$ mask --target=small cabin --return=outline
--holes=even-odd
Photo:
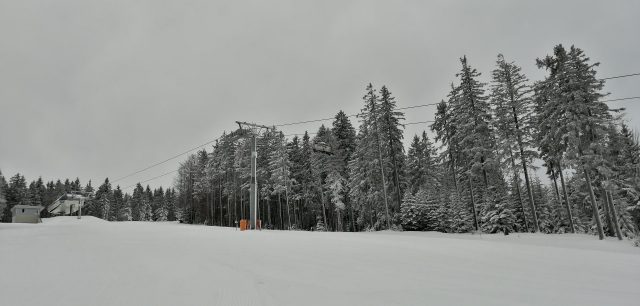
[[[12,223],[41,223],[42,221],[40,217],[40,212],[45,208],[41,206],[20,205],[16,205],[11,208],[12,216]]]

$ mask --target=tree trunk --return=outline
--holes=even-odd
[[[611,192],[607,192],[610,207],[611,215],[613,219],[613,223],[616,235],[618,239],[619,240],[623,240],[623,238],[621,233],[620,226],[617,215],[614,202],[613,199],[613,193]]]
[[[328,226],[326,212],[324,196],[323,187],[322,189],[322,184],[320,181],[320,188],[321,202],[322,206],[323,220],[325,228],[325,231],[328,231]]]
[[[227,211],[226,209],[227,217],[228,221],[227,226],[230,227],[232,226],[231,221],[231,209],[230,211],[231,202],[230,195],[227,195]]]
[[[479,224],[476,210],[476,206],[474,197],[473,186],[471,176],[469,173],[468,177],[470,192],[471,199],[472,203],[472,209],[474,218],[474,222],[476,231],[479,230]]]
[[[518,147],[521,155],[520,156],[522,166],[525,178],[525,182],[527,190],[529,200],[532,212],[533,219],[535,232],[539,232],[539,226],[537,212],[534,200],[530,181],[528,173],[528,168],[524,151],[524,145],[522,140],[522,136],[520,132],[519,120],[517,111],[515,107],[515,99],[513,90],[510,90],[510,99],[511,103],[512,113],[514,120],[517,138]],[[509,87],[513,88],[511,83],[511,79],[509,76],[508,81]]]
[[[526,232],[529,232],[529,230],[527,222],[526,213],[520,187],[520,178],[517,169],[514,156],[513,157],[513,153],[510,148],[510,157],[514,174],[514,181],[516,185],[517,192],[518,198],[522,211],[523,219],[525,227]]]
[[[520,148],[521,154],[521,160],[524,173],[526,186],[533,218],[535,232],[539,232],[539,225],[536,207],[534,201],[533,194],[529,177],[528,172],[527,166],[526,159],[522,157],[524,153],[522,146]]]
[[[610,205],[609,206],[609,201],[607,193],[607,191],[603,189],[601,195],[602,193],[603,203],[603,209],[605,213],[605,217],[607,226],[607,232],[608,236],[612,236],[613,237],[615,235],[612,221],[609,209]]]
[[[294,200],[292,204],[293,205],[293,209],[294,223],[295,224],[297,229],[299,229],[299,225],[298,218],[297,210],[299,205],[299,200]]]
[[[270,206],[271,201],[269,199],[265,199],[265,200],[267,203],[266,207],[265,208],[267,212],[267,215],[269,226],[273,227],[272,219],[271,214],[271,204]]]
[[[282,194],[278,193],[278,206],[279,223],[280,223],[279,226],[280,229],[284,229],[284,222],[283,218],[282,207],[281,195]]]
[[[552,166],[551,169],[551,174],[553,181],[555,194],[556,196],[556,200],[560,208],[562,208],[562,201],[560,196],[559,189],[557,183],[557,179],[555,173],[555,171]],[[562,218],[561,214],[560,212],[560,215]]]
[[[459,196],[459,189],[457,180],[456,171],[455,161],[453,155],[452,151],[449,147],[449,154],[451,162],[451,167],[452,175],[454,186]]]
[[[351,227],[351,231],[354,232],[355,232],[355,224],[353,210],[352,204],[350,200],[346,200],[348,201],[350,223]]]
[[[222,181],[220,177],[219,182],[219,208],[220,222],[220,226],[223,226],[223,205],[222,186]]]
[[[288,223],[288,228],[290,231],[291,227],[291,219],[289,203],[288,187],[288,183],[287,181],[285,192],[285,202],[287,211]]]
[[[237,172],[234,170],[234,193],[233,191],[234,197],[234,208],[233,215],[234,227],[235,227],[238,221],[237,213],[238,209],[237,198],[238,198],[237,194],[238,186]]]
[[[593,211],[599,237],[600,241],[604,239],[604,234],[602,224],[599,213],[598,207],[595,196],[593,190],[590,176],[586,168],[586,165],[583,165],[583,170],[587,184],[592,206]]]
[[[568,216],[570,227],[570,229],[572,233],[576,233],[575,225],[574,225],[572,213],[569,202],[568,194],[567,189],[565,182],[562,168],[559,162],[558,165],[558,171],[561,179],[561,183],[563,191],[563,195]]]

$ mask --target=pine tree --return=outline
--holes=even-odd
[[[484,230],[490,233],[494,233],[501,232],[505,235],[507,235],[515,230],[515,223],[516,219],[514,214],[509,207],[509,203],[507,199],[504,195],[504,193],[497,192],[494,191],[489,193],[490,200],[486,212],[482,218],[483,220],[483,226]]]
[[[154,221],[168,221],[168,211],[165,196],[165,191],[160,187],[154,191],[153,201],[154,203]]]
[[[323,224],[325,229],[330,230],[332,227],[327,214],[330,210],[329,209],[328,195],[326,189],[327,177],[331,170],[336,169],[335,163],[332,163],[333,159],[324,153],[318,152],[311,152],[311,176],[312,178],[310,182],[312,191],[316,196],[317,205],[314,205],[313,209],[318,212],[318,216],[322,218]],[[323,125],[322,124],[313,140],[313,143],[326,143],[328,144],[333,143],[332,132]]]
[[[122,191],[118,184],[113,191],[113,202],[111,206],[111,210],[109,214],[109,221],[129,221],[129,217],[130,213],[128,212]]]
[[[486,191],[489,187],[494,186],[502,180],[494,154],[495,150],[495,137],[490,125],[491,119],[490,109],[484,89],[485,84],[478,81],[480,74],[476,69],[469,67],[466,57],[461,58],[462,70],[456,75],[460,80],[460,85],[453,87],[449,97],[450,124],[455,126],[455,140],[449,140],[458,146],[460,156],[457,160],[464,171],[468,185],[468,191],[476,226],[479,230],[478,210],[486,209],[476,201],[486,199]],[[478,173],[485,188],[479,188],[479,184],[475,183]],[[489,178],[499,178],[490,182]]]
[[[338,170],[334,169],[328,174],[326,181],[327,181],[327,188],[329,191],[329,196],[330,200],[333,205],[336,214],[337,226],[338,231],[343,231],[342,220],[343,213],[346,207],[344,203],[345,185],[345,180]]]
[[[410,192],[414,194],[422,187],[431,189],[436,187],[437,176],[435,151],[425,132],[423,132],[421,138],[415,135],[408,151],[407,158],[407,179]]]
[[[2,222],[11,222],[12,215],[10,210],[16,205],[20,205],[24,204],[28,202],[28,194],[25,177],[18,173],[9,179],[9,182],[5,192],[6,201],[6,205],[4,208],[3,218]]]
[[[44,199],[46,188],[43,182],[41,177],[39,177],[37,181],[34,181],[30,183],[28,192],[29,196],[29,201],[30,205],[41,206],[45,205],[44,200]]]
[[[132,196],[127,193],[125,193],[123,199],[122,198],[123,204],[123,209],[121,210],[120,221],[133,221],[131,197]],[[115,196],[115,191],[114,194]]]
[[[441,148],[443,152],[440,157],[440,161],[446,165],[448,170],[450,173],[451,180],[457,193],[459,192],[457,175],[460,156],[459,146],[458,142],[459,138],[456,134],[456,127],[453,123],[451,108],[448,106],[455,103],[454,101],[457,95],[457,90],[452,83],[452,90],[449,96],[449,103],[442,101],[437,105],[437,110],[434,121],[430,128],[436,133],[435,141],[441,143]]]
[[[269,162],[268,167],[270,174],[270,182],[272,190],[272,194],[277,196],[278,200],[278,213],[281,229],[285,229],[285,223],[287,228],[291,228],[291,220],[288,197],[288,192],[291,174],[289,157],[286,149],[286,145],[283,133],[281,132],[273,136],[274,145],[274,149],[269,155]],[[281,208],[282,204],[281,198],[283,194],[286,202],[286,212]]]
[[[316,219],[315,215],[311,215],[310,202],[312,199],[313,192],[312,192],[314,183],[313,178],[311,160],[312,162],[312,147],[310,138],[308,133],[305,130],[305,134],[303,135],[300,153],[300,162],[301,160],[299,171],[296,180],[301,186],[303,204],[301,212],[301,220],[302,228],[306,228],[311,229],[314,225],[315,227]]]
[[[302,218],[301,214],[302,210],[301,203],[304,196],[304,185],[300,183],[302,180],[302,173],[303,159],[299,136],[294,136],[291,141],[287,143],[287,149],[288,155],[291,165],[290,197],[293,201],[293,211],[294,227],[297,229],[302,227]]]
[[[166,203],[167,207],[167,221],[174,221],[178,220],[178,217],[176,211],[175,194],[175,190],[173,189],[167,189],[165,196]]]
[[[343,189],[343,198],[345,209],[348,213],[348,218],[350,221],[349,227],[351,231],[356,231],[354,211],[349,195],[348,177],[349,173],[349,163],[354,153],[356,146],[356,131],[348,117],[342,110],[335,117],[331,131],[332,131],[334,143],[333,147],[335,164],[341,177],[344,182]]]
[[[143,209],[143,204],[144,190],[141,184],[137,183],[134,190],[132,195],[131,202],[132,217],[133,221],[143,221],[146,219],[145,212]]]
[[[499,141],[499,146],[502,160],[508,161],[506,167],[512,169],[517,192],[520,196],[519,180],[520,176],[515,160],[520,160],[522,170],[524,174],[529,203],[533,218],[535,232],[539,231],[539,225],[536,207],[530,182],[528,165],[532,159],[537,158],[537,153],[531,149],[533,145],[533,125],[531,120],[532,102],[530,95],[531,90],[528,84],[528,80],[522,73],[520,68],[512,62],[507,62],[501,53],[497,61],[497,67],[492,73],[493,82],[491,96],[491,102],[494,108],[495,116],[494,124]],[[524,212],[524,204],[519,196],[519,200]]]
[[[149,185],[147,185],[143,195],[142,194],[141,213],[141,221],[153,221],[153,212],[152,208],[153,198],[153,194],[151,190]]]
[[[392,174],[389,184],[389,190],[395,190],[394,194],[389,197],[396,199],[395,204],[391,206],[393,211],[399,211],[403,192],[405,166],[404,168],[405,160],[403,141],[403,127],[400,122],[404,119],[404,114],[396,110],[397,109],[395,99],[385,85],[380,90],[379,104],[378,131],[380,135],[380,142],[386,147],[383,153],[385,165],[387,172]]]
[[[90,211],[91,215],[92,215],[105,220],[110,220],[109,214],[111,206],[113,202],[113,197],[111,185],[108,178],[106,178],[103,184],[99,186],[94,198],[93,201],[95,209]]]
[[[400,219],[403,230],[412,231],[421,230],[424,217],[424,214],[421,208],[417,202],[417,195],[413,195],[412,193],[406,193],[403,199],[401,206],[400,215]]]
[[[379,100],[374,87],[370,83],[366,89],[366,93],[363,99],[365,105],[361,112],[361,121],[356,141],[356,147],[349,165],[349,194],[355,209],[359,212],[357,221],[360,226],[371,229],[377,229],[382,227],[391,228],[390,212],[386,190],[388,186],[386,179],[387,174],[384,165],[384,156],[381,149],[382,145],[378,124],[379,118]]]
[[[580,49],[572,46],[568,53],[560,44],[554,48],[554,55],[537,61],[539,67],[548,69],[552,72],[543,82],[548,97],[542,101],[546,102],[540,107],[539,122],[545,129],[541,131],[543,140],[552,142],[548,146],[553,148],[563,146],[565,159],[580,169],[585,178],[590,200],[594,214],[594,218],[600,239],[604,239],[603,228],[593,187],[592,176],[596,174],[595,170],[604,149],[602,140],[607,126],[611,119],[608,106],[599,100],[604,96],[600,93],[605,82],[596,78],[595,68],[598,64],[590,64],[588,59]]]

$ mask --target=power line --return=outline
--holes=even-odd
[[[440,102],[436,103],[432,103],[416,105],[405,107],[395,109],[397,110],[401,110],[417,108],[421,107],[432,106],[440,104]]]
[[[640,76],[640,73],[632,73],[634,74],[630,74],[615,76],[611,77],[603,78],[600,80],[605,80],[621,78],[629,77],[634,76]]]
[[[122,190],[126,190],[130,188],[131,187],[135,186],[138,184],[140,184],[148,182],[165,176],[176,172],[180,169],[176,169],[176,170],[171,171],[155,177],[139,182],[132,184],[122,189]]]
[[[402,124],[405,125],[410,125],[421,124],[428,123],[432,123],[435,121],[430,120],[428,121],[413,122],[407,123]]]
[[[636,96],[634,97],[620,98],[616,99],[604,100],[600,102],[606,102],[621,101],[625,100],[640,99],[640,96]]]
[[[327,118],[310,120],[294,122],[287,123],[274,125],[276,127],[289,126],[294,125],[298,125],[302,124],[320,122],[327,121],[335,119],[334,117],[330,118]],[[406,107],[396,108],[396,110],[402,110],[432,106],[440,104],[438,103],[430,103],[426,104],[422,104],[409,106]],[[359,112],[361,113],[347,115],[347,117],[358,117],[358,116],[366,114],[368,112]]]
[[[292,133],[294,134],[289,134],[283,135],[284,137],[297,136],[304,136],[305,134],[306,133]],[[314,135],[318,133],[311,133],[307,132],[306,134],[311,135]]]
[[[153,164],[140,170],[134,172],[114,180],[111,182],[113,183],[132,176],[145,171],[152,168],[167,162],[177,158],[193,151],[203,147],[216,141],[220,139],[218,138],[215,139],[207,142],[203,144],[176,155],[162,161]]]
[[[302,124],[309,123],[319,122],[331,120],[335,119],[333,118],[326,118],[324,119],[319,119],[304,121],[295,122],[282,124],[276,125],[273,126],[277,127],[286,126]]]

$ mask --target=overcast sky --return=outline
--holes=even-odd
[[[545,75],[535,67],[535,59],[550,53],[555,44],[576,45],[595,61],[600,61],[599,77],[640,72],[640,17],[640,1],[224,1],[62,1],[0,0],[0,169],[6,178],[18,172],[30,179],[80,178],[84,185],[91,178],[95,187],[107,177],[117,178],[218,137],[224,131],[236,128],[235,120],[271,124],[330,117],[341,109],[350,114],[359,111],[366,84],[387,85],[401,107],[436,102],[445,97],[460,65],[458,57],[467,54],[470,64],[482,72],[486,82],[499,52],[520,64],[531,80],[539,80]],[[612,80],[605,86],[612,98],[640,96],[640,77]],[[175,169],[181,158],[116,183],[123,187]],[[627,119],[633,128],[640,131],[640,99],[614,105],[627,107]],[[434,107],[413,109],[406,114],[406,122],[433,120]],[[286,127],[286,134],[317,130],[319,123]],[[405,139],[423,130],[427,125],[407,126]],[[148,183],[171,185],[172,175]]]

